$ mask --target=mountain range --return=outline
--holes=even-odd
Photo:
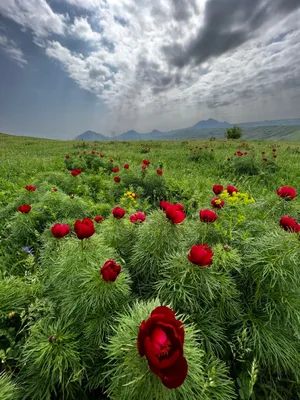
[[[77,136],[74,140],[91,141],[125,141],[148,140],[168,140],[201,138],[218,137],[224,136],[224,130],[235,125],[226,121],[222,122],[212,119],[202,120],[190,127],[176,130],[163,132],[155,129],[148,133],[139,133],[134,130],[130,130],[117,136],[109,136],[89,130]],[[266,129],[269,127],[289,127],[289,129],[285,129],[282,136],[288,135],[300,130],[300,118],[295,119],[273,120],[239,123],[237,125],[243,128],[246,138],[251,133],[254,137],[257,132],[271,133]],[[256,130],[252,128],[265,128],[263,129]],[[258,137],[260,139],[259,134]]]

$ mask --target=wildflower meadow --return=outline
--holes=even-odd
[[[165,142],[67,142],[0,135],[0,400],[69,400],[102,399],[125,400],[259,400],[292,400],[300,397],[300,144],[289,142],[226,140],[197,140]]]

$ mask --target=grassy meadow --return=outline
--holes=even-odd
[[[275,191],[286,185],[300,191],[300,143],[290,141],[218,140],[190,140],[135,142],[88,142],[62,141],[0,135],[0,400],[53,400],[70,399],[159,400],[300,399],[300,239],[300,203],[299,196],[282,197]],[[66,224],[70,229],[59,237],[52,229],[55,224]],[[280,221],[283,216],[294,218],[293,229]],[[29,212],[19,211],[21,205],[31,205]],[[124,216],[112,210],[116,207],[126,210]],[[214,194],[213,185],[222,185],[223,189]],[[129,218],[140,211],[144,217]],[[26,185],[33,185],[36,190],[25,190]],[[218,198],[214,208],[211,200]]]

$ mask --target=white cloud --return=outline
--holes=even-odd
[[[73,24],[71,26],[69,30],[70,34],[73,35],[78,38],[87,41],[96,41],[98,40],[102,37],[99,33],[92,30],[91,26],[86,18],[82,17],[76,18],[78,17],[76,17]]]
[[[63,34],[65,30],[67,17],[54,12],[46,1],[47,0],[0,0],[0,14],[11,19],[23,27],[32,30],[35,35],[41,37],[47,36],[50,33]]]
[[[283,109],[279,96],[293,98],[299,91],[300,62],[300,9],[279,21],[276,17],[251,34],[245,41],[225,52],[214,53],[203,62],[189,62],[181,69],[171,62],[164,49],[187,44],[201,32],[201,28],[205,26],[205,6],[210,0],[108,0],[64,0],[68,4],[76,7],[82,15],[76,17],[72,23],[67,15],[56,14],[44,0],[0,0],[0,12],[26,28],[32,29],[36,37],[35,41],[45,48],[46,55],[60,64],[66,72],[80,87],[93,93],[105,101],[110,111],[108,127],[113,130],[121,130],[132,126],[137,129],[145,130],[152,129],[154,124],[160,129],[171,129],[190,124],[198,119],[212,116],[232,120],[254,118],[268,108],[265,103],[273,104],[274,113]],[[59,38],[50,38],[53,33],[87,42],[82,55],[64,46]],[[284,107],[296,110],[295,105],[287,101]],[[216,31],[218,36],[218,26],[213,26]],[[283,0],[273,0],[278,4]]]
[[[26,60],[22,51],[14,41],[8,38],[4,35],[0,33],[0,50],[3,50],[10,58],[14,60],[22,67],[27,64],[27,60]]]

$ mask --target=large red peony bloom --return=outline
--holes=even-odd
[[[298,224],[295,218],[292,218],[288,216],[283,216],[280,220],[280,225],[284,230],[292,232],[300,232],[300,224]]]
[[[101,269],[100,272],[102,276],[103,279],[107,282],[115,282],[115,281],[121,270],[121,266],[117,264],[115,260],[107,260]]]
[[[138,211],[140,212],[135,213],[137,214],[132,214],[129,218],[132,223],[144,222],[146,219],[146,215],[142,212]]]
[[[112,172],[116,173],[120,171],[120,168],[118,167],[113,167],[112,170]]]
[[[27,214],[31,211],[31,206],[27,204],[23,205],[22,205],[18,207],[18,211],[22,213]]]
[[[211,249],[212,248],[207,247],[207,244],[201,245],[202,244],[198,245],[193,245],[188,256],[187,256],[190,262],[197,265],[202,267],[207,266],[212,264],[213,253]]]
[[[150,161],[148,160],[142,160],[142,163],[145,165],[150,165]]]
[[[183,348],[184,342],[184,330],[183,323],[176,319],[174,312],[169,307],[161,306],[154,309],[148,319],[143,321],[140,326],[137,341],[138,350],[141,357],[146,356],[149,367],[153,373],[157,375],[165,386],[170,389],[175,389],[182,385],[187,375],[188,367],[184,354]]]
[[[32,191],[30,192],[36,191],[36,186],[30,185],[26,185],[25,189],[28,191]]]
[[[278,195],[286,200],[293,200],[296,196],[296,189],[292,187],[284,186],[281,187],[281,188],[277,190],[277,193]]]
[[[211,205],[215,208],[219,209],[223,208],[225,203],[224,200],[221,199],[216,197],[211,200]]]
[[[217,195],[222,193],[224,189],[223,185],[219,185],[215,184],[213,187],[213,192]]]
[[[77,219],[74,225],[74,230],[78,238],[78,239],[82,240],[91,237],[95,232],[95,230],[93,221],[87,218],[86,218],[81,221]]]
[[[114,207],[112,211],[113,216],[117,219],[119,219],[123,218],[125,214],[125,210],[123,208],[116,206],[118,207]]]
[[[232,195],[234,191],[235,192],[236,192],[237,194],[238,190],[236,187],[229,185],[226,189],[229,194]]]
[[[119,183],[121,180],[122,179],[118,176],[115,176],[114,178],[114,182]]]
[[[165,212],[168,219],[174,224],[178,224],[182,222],[186,218],[186,214],[183,212],[182,207],[184,207],[180,204],[170,204],[166,206]]]
[[[158,175],[163,175],[163,170],[159,169],[156,170],[156,171]]]
[[[199,214],[201,222],[212,223],[214,223],[217,219],[218,217],[215,211],[207,209],[202,209]]]
[[[59,238],[61,238],[69,234],[70,230],[70,226],[66,224],[62,224],[56,223],[51,229],[51,231],[54,237]]]

